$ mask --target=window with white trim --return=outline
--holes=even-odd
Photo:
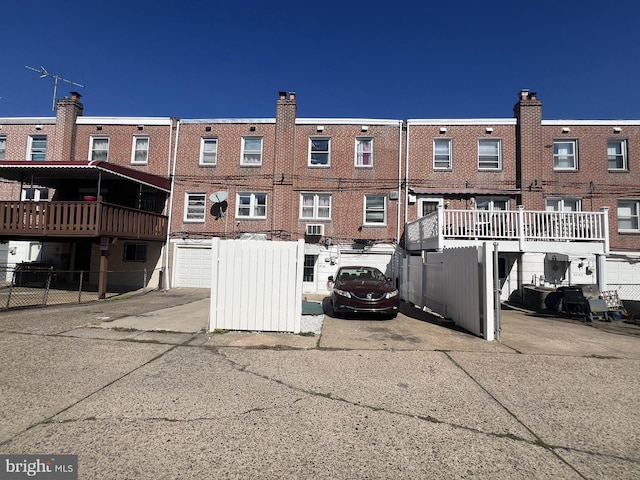
[[[608,168],[611,171],[628,171],[627,156],[627,140],[609,140],[607,146]]]
[[[320,138],[314,137],[309,139],[309,166],[330,166],[330,138]]]
[[[640,232],[639,214],[640,208],[640,200],[618,200],[617,210],[618,224],[618,232],[632,232],[636,233]]]
[[[501,198],[487,197],[476,197],[475,201],[477,210],[499,210],[503,211],[508,209],[508,199]]]
[[[36,161],[41,161],[45,160],[46,151],[47,143],[47,139],[46,135],[30,135],[29,138],[28,153],[27,160]]]
[[[185,195],[185,199],[184,222],[205,222],[206,193],[202,192],[187,192]]]
[[[437,170],[452,170],[452,143],[451,139],[434,139],[433,160],[433,168]]]
[[[569,212],[574,212],[581,211],[581,199],[578,198],[553,197],[545,199],[546,205],[546,211]]]
[[[6,136],[0,136],[0,160],[6,160]]]
[[[426,198],[422,198],[418,200],[418,216],[423,217],[429,214],[437,211],[438,206],[442,204],[442,199]]]
[[[263,137],[243,137],[242,142],[241,165],[246,166],[258,166],[262,165],[262,159]]]
[[[499,170],[502,168],[501,147],[501,139],[478,139],[478,170]]]
[[[319,193],[302,193],[300,199],[300,219],[323,220],[331,220],[331,194]]]
[[[578,170],[577,157],[577,140],[560,140],[553,142],[554,154],[554,170]]]
[[[149,136],[133,136],[131,164],[148,164],[149,146]]]
[[[355,167],[373,167],[373,138],[356,138],[356,150]]]
[[[92,136],[90,139],[89,160],[98,161],[108,161],[109,143],[109,137],[104,137]]]
[[[238,193],[236,196],[236,217],[241,218],[266,218],[267,204],[267,193]]]
[[[217,165],[217,152],[218,138],[201,138],[201,143],[199,165]]]
[[[387,204],[386,199],[387,199],[386,195],[365,195],[364,200],[364,225],[386,225],[387,218],[386,217],[386,208]]]

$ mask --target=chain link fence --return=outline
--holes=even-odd
[[[76,303],[86,303],[99,299],[98,287],[99,271],[84,271],[58,270],[45,264],[33,263],[23,263],[15,265],[0,265],[0,311],[17,308]],[[162,269],[143,269],[125,271],[107,270],[107,284],[105,299],[132,292],[143,292],[158,289],[162,282],[163,273]]]

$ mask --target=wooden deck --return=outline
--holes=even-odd
[[[117,237],[127,239],[162,240],[166,237],[168,225],[168,216],[105,203],[100,201],[68,202],[1,201],[0,201],[0,236],[15,239],[39,238],[44,237],[67,238]]]

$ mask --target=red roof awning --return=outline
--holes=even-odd
[[[460,195],[464,196],[467,195],[471,196],[478,195],[495,195],[512,196],[521,194],[520,190],[510,189],[498,189],[476,188],[471,187],[469,188],[452,188],[430,187],[418,187],[414,188],[409,188],[409,191],[417,195]]]
[[[1,161],[0,166],[0,178],[25,182],[34,178],[34,183],[44,186],[52,186],[62,178],[97,178],[99,173],[105,178],[122,178],[167,192],[171,191],[171,182],[169,178],[155,175],[107,162],[91,161],[86,162],[78,161]]]

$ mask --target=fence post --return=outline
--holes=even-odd
[[[83,285],[83,277],[84,273],[81,269],[80,273],[79,284],[79,292],[78,303],[81,303],[81,297]]]
[[[147,270],[145,267],[143,270],[143,293],[146,293],[147,277]]]
[[[43,297],[43,305],[46,306],[48,301],[48,296],[51,285],[51,281],[53,274],[53,267],[50,267],[47,276],[45,289]]]
[[[524,252],[525,232],[524,211],[524,207],[521,205],[517,205],[516,215],[517,217],[517,225],[519,241],[519,250]]]
[[[6,308],[9,309],[10,307],[10,302],[13,288],[15,284],[15,280],[16,274],[15,267],[14,267],[11,284],[9,288],[9,292],[7,298],[7,303]]]

